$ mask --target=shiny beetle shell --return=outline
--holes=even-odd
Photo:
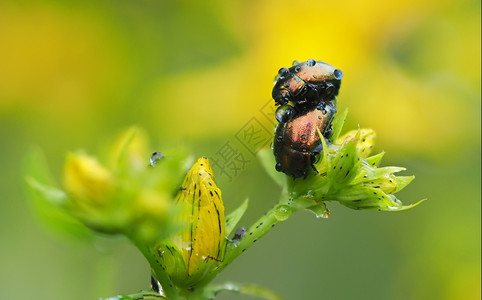
[[[276,105],[283,105],[291,101],[295,106],[299,104],[304,105],[316,104],[320,101],[332,101],[338,93],[343,75],[342,71],[332,66],[321,61],[317,61],[311,59],[301,63],[295,62],[293,66],[289,68],[281,68],[278,73],[275,79],[275,85],[272,92],[272,96],[275,101]]]
[[[331,130],[331,124],[335,111],[333,107],[320,105],[318,107],[299,115],[297,115],[285,122],[278,123],[275,132],[275,138],[272,146],[276,161],[276,170],[284,173],[294,178],[302,177],[306,177],[310,169],[316,161],[318,155],[323,149],[319,134],[318,133],[318,128],[324,137],[328,136]]]

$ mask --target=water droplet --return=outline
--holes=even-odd
[[[160,152],[155,152],[151,155],[150,160],[150,165],[153,166],[157,165],[161,159],[162,160],[164,157],[164,155]]]
[[[316,218],[329,218],[329,213],[325,212],[324,213],[318,214],[316,214]]]
[[[297,65],[294,70],[295,72],[299,72],[301,70],[301,66]]]
[[[275,218],[279,221],[283,221],[287,219],[288,219],[292,212],[291,208],[289,206],[283,205],[279,205],[276,209],[275,214]]]
[[[340,80],[343,78],[343,72],[340,70],[339,69],[335,69],[334,74],[335,79]]]
[[[278,75],[279,79],[282,79],[289,75],[289,69],[285,67],[281,68],[278,72]]]
[[[306,142],[306,141],[308,137],[306,134],[302,134],[304,135],[301,135],[301,142]]]
[[[277,163],[275,166],[275,169],[279,172],[280,172],[284,169],[283,168],[281,163]]]
[[[300,61],[296,60],[294,60],[292,64],[292,66],[295,66],[300,64]]]
[[[155,277],[151,275],[151,289],[160,294],[164,295],[163,292],[162,287],[160,283]]]
[[[323,201],[319,204],[311,207],[308,209],[310,210],[315,214],[316,218],[329,218],[330,214],[330,212]]]
[[[307,65],[311,67],[315,66],[316,62],[316,61],[312,58],[310,59],[306,62]]]
[[[292,107],[289,105],[283,105],[279,107],[278,107],[275,113],[275,116],[278,122],[281,123],[287,122],[291,117],[293,114],[293,107]]]

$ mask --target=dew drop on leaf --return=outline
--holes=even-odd
[[[150,165],[153,166],[157,165],[161,159],[162,160],[164,157],[164,155],[160,152],[155,152],[151,155],[150,160]]]
[[[275,218],[279,221],[283,221],[287,219],[288,219],[292,212],[291,208],[289,206],[283,205],[279,205],[276,209],[275,214]]]

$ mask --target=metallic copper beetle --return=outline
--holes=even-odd
[[[321,102],[316,107],[308,111],[301,113],[297,112],[296,109],[288,105],[284,105],[278,108],[276,116],[279,122],[275,130],[275,137],[272,146],[276,161],[276,170],[284,173],[294,178],[302,177],[306,178],[310,168],[314,168],[313,164],[316,162],[318,154],[322,152],[323,148],[318,132],[318,128],[324,137],[330,136],[331,128],[331,124],[336,108]]]
[[[309,109],[316,105],[320,101],[332,101],[338,93],[343,75],[342,71],[332,66],[321,61],[316,61],[310,58],[307,62],[301,62],[295,61],[292,67],[288,68],[281,68],[278,73],[275,79],[275,85],[272,92],[272,96],[275,101],[276,105],[283,105],[290,102],[295,106],[304,106]]]

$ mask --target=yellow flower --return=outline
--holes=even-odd
[[[102,202],[105,198],[105,194],[112,186],[112,176],[110,172],[95,159],[95,158],[82,153],[78,153],[76,154],[71,154],[67,157],[64,169],[63,179],[66,190],[73,198],[77,199],[76,203],[87,205],[98,205],[103,206]]]
[[[336,140],[336,144],[340,145],[349,140],[355,138],[359,139],[357,141],[356,147],[359,157],[365,158],[369,156],[372,150],[375,143],[376,134],[373,129],[367,129],[363,128],[365,129],[352,130],[340,137]],[[357,138],[357,133],[359,135]]]

